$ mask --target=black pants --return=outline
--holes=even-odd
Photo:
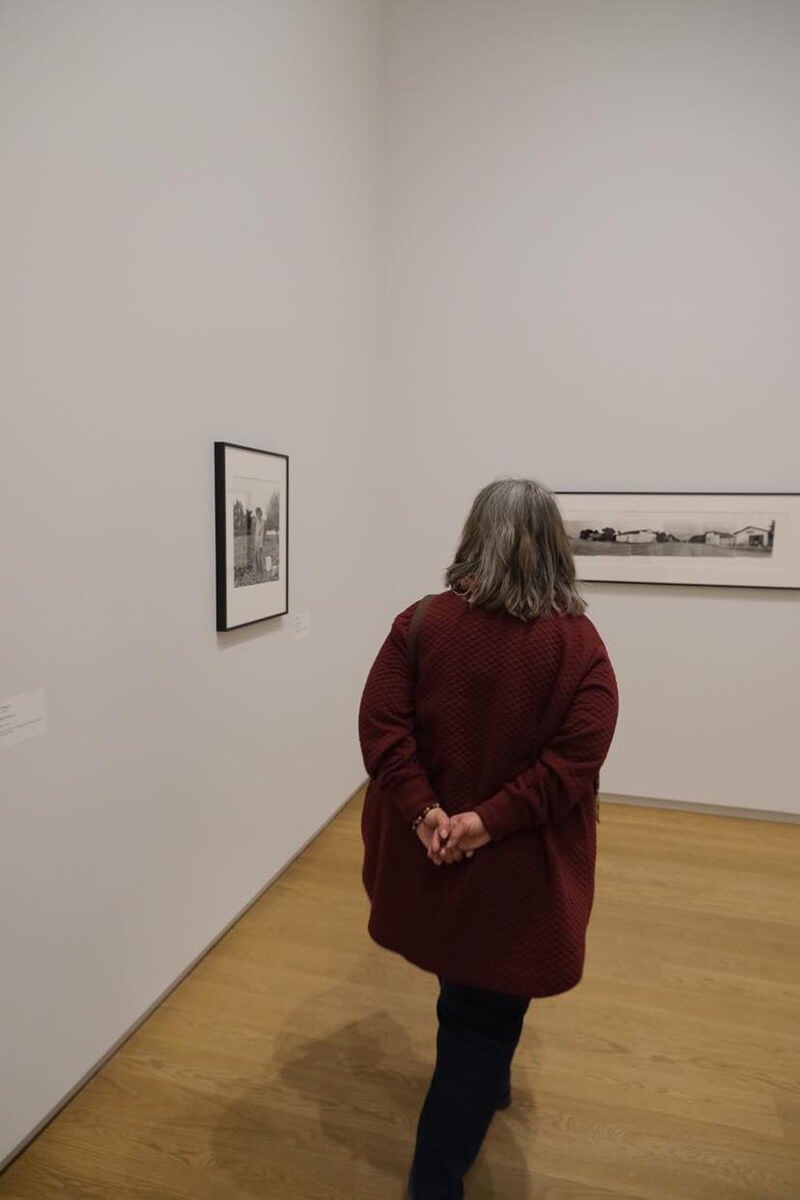
[[[443,981],[437,1009],[439,1020],[436,1069],[420,1118],[410,1184],[412,1200],[461,1200],[464,1194],[463,1179],[478,1154],[497,1107],[509,1092],[511,1064],[530,1001]]]

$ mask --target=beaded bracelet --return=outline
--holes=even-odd
[[[432,811],[441,807],[437,802],[424,808],[411,825],[412,832],[416,832],[427,816]]]

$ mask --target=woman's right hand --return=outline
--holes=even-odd
[[[451,827],[451,819],[442,808],[435,808],[429,811],[417,827],[416,832],[420,840],[427,851],[429,859],[438,866],[462,861],[464,855],[457,847],[454,852],[448,849]]]
[[[491,839],[480,815],[475,811],[470,811],[457,814],[450,821],[449,835],[446,861],[459,861],[455,857],[451,860],[449,856],[457,853],[468,858],[473,857],[475,852],[489,843]]]

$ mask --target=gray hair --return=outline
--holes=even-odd
[[[444,575],[447,585],[465,597],[470,604],[490,609],[502,609],[524,621],[552,614],[582,614],[587,606],[577,587],[575,566],[569,539],[554,495],[540,483],[525,479],[501,479],[483,488],[476,497],[466,521],[456,556]]]

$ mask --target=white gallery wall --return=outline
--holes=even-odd
[[[475,490],[500,474],[533,475],[562,490],[800,491],[800,5],[776,0],[492,0],[408,0],[390,7],[385,365],[395,467],[392,608],[437,587]],[[620,678],[622,705],[618,736],[603,779],[604,790],[628,795],[799,813],[797,685],[800,674],[800,597],[798,593],[596,585],[589,590],[590,613],[607,640]]]
[[[352,792],[364,776],[354,732],[354,710],[382,625],[375,593],[379,519],[374,502],[384,439],[375,394],[376,191],[379,148],[380,8],[369,0],[216,3],[209,0],[79,0],[75,3],[1,0],[0,5],[0,277],[3,353],[0,368],[0,700],[36,687],[47,689],[48,733],[0,753],[0,1162]],[[214,633],[212,445],[219,438],[291,455],[291,608],[310,615],[310,635],[296,641],[287,619],[220,637]]]

